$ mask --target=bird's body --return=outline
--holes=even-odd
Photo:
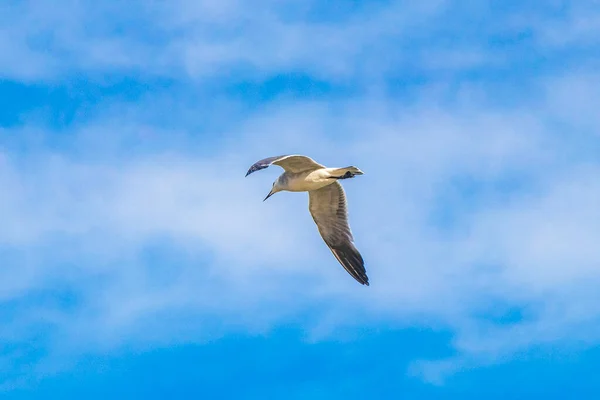
[[[334,168],[322,168],[314,170],[295,173],[286,171],[282,173],[278,179],[278,182],[282,190],[294,192],[308,192],[320,189],[335,182],[334,176],[338,169]]]
[[[273,188],[265,199],[280,191],[301,192],[309,192],[309,209],[323,239],[342,266],[361,284],[369,285],[362,257],[354,245],[353,238],[348,222],[346,196],[339,180],[351,178],[364,174],[361,170],[353,166],[341,168],[329,168],[317,163],[309,157],[298,155],[287,155],[283,156],[271,157],[259,161],[252,165],[245,176],[274,164],[280,166],[285,170],[273,184]]]

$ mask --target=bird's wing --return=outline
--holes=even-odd
[[[369,282],[364,265],[363,259],[361,255],[354,245],[352,233],[348,221],[347,204],[344,190],[340,183],[337,181],[320,189],[309,192],[309,210],[323,239],[330,249],[336,258],[346,270],[350,274],[360,283],[368,286]]]
[[[285,171],[295,173],[314,170],[325,167],[309,157],[300,155],[283,155],[281,156],[270,157],[258,161],[251,166],[246,175],[247,176],[252,173],[266,168],[273,164],[281,166]]]

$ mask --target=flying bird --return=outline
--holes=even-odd
[[[328,168],[316,162],[307,156],[297,155],[284,155],[262,159],[253,164],[247,172],[246,177],[252,173],[266,168],[273,164],[281,167],[285,170],[274,182],[271,190],[263,201],[280,191],[309,192],[309,210],[321,236],[336,258],[349,274],[360,283],[368,286],[369,282],[364,265],[364,260],[354,244],[354,239],[348,221],[347,203],[345,192],[339,181],[364,174],[361,170],[353,166],[342,168]]]

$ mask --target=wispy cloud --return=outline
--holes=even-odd
[[[375,2],[360,6],[343,4],[334,9],[317,2],[287,2],[283,4],[267,0],[256,3],[178,0],[170,3],[129,2],[126,8],[107,3],[96,3],[89,1],[65,1],[60,8],[50,1],[3,4],[2,76],[36,81],[64,76],[69,73],[82,72],[95,74],[118,73],[179,77],[204,80],[216,76],[226,79],[259,79],[282,72],[300,72],[332,81],[374,82],[394,76],[421,75],[425,72],[458,73],[485,68],[511,68],[516,63],[542,56],[546,58],[556,46],[563,47],[569,42],[583,43],[594,37],[598,11],[593,2],[525,7],[517,18],[511,9],[495,8],[493,2],[481,2],[477,5],[439,0],[430,0],[418,3],[400,1],[390,2]],[[487,22],[483,24],[468,23],[473,17]],[[533,51],[531,44],[541,44]],[[517,44],[525,38],[524,46]]]

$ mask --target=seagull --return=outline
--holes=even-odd
[[[339,181],[363,174],[361,170],[353,166],[342,168],[328,168],[318,163],[309,157],[301,155],[283,155],[263,159],[258,161],[251,166],[245,176],[266,168],[273,164],[281,167],[285,170],[274,182],[271,190],[263,201],[280,191],[309,192],[309,210],[322,238],[338,261],[353,278],[363,285],[369,286],[369,280],[366,274],[363,258],[355,246],[353,236],[348,221],[347,205],[345,192]]]

